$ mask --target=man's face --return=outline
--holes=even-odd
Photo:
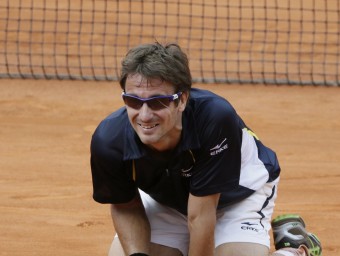
[[[158,110],[152,110],[145,102],[140,109],[136,109],[126,106],[129,120],[134,129],[142,142],[149,147],[159,151],[171,150],[176,146],[180,139],[182,127],[182,112],[184,111],[187,98],[187,94],[182,94],[177,106],[174,101],[168,106]],[[166,96],[175,94],[175,88],[171,83],[163,81],[159,79],[146,79],[142,76],[138,74],[133,75],[129,75],[126,80],[125,89],[125,94],[133,95],[142,98],[148,98],[161,95]]]

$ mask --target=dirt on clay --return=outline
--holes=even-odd
[[[13,80],[1,79],[0,84],[0,202],[0,255],[20,256],[25,255],[82,255],[106,255],[114,234],[108,205],[101,205],[92,200],[92,182],[89,162],[90,154],[89,147],[92,134],[100,120],[119,107],[123,106],[118,83],[112,82],[59,81],[33,80]],[[297,213],[303,217],[309,230],[317,234],[323,245],[323,256],[340,256],[340,237],[339,233],[340,207],[340,89],[332,87],[243,85],[210,85],[194,84],[194,86],[211,90],[228,99],[249,126],[253,129],[263,142],[277,152],[282,169],[281,181],[274,216],[285,213]]]

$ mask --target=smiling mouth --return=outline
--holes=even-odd
[[[155,125],[149,126],[143,125],[138,123],[139,126],[144,129],[151,129],[156,127],[157,126],[159,125],[157,124],[153,124]]]

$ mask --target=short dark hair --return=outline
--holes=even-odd
[[[122,62],[122,66],[120,80],[120,85],[123,90],[125,90],[125,84],[126,80],[129,75],[139,74],[148,79],[156,78],[170,83],[174,85],[177,91],[189,91],[192,84],[192,79],[187,56],[181,49],[178,44],[174,43],[163,45],[157,42],[150,44],[143,44],[129,50]]]

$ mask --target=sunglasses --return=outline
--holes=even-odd
[[[158,110],[163,109],[169,106],[172,101],[174,101],[178,100],[182,93],[183,92],[179,92],[175,94],[171,95],[164,95],[156,96],[148,98],[140,98],[140,97],[123,92],[122,95],[124,102],[127,106],[132,108],[138,110],[142,107],[145,102],[151,110]]]

